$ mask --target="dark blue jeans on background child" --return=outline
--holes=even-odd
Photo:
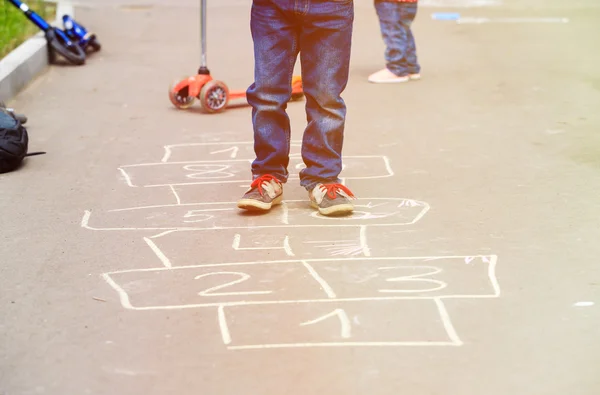
[[[385,53],[386,67],[394,74],[398,76],[403,76],[412,75],[420,73],[420,67],[417,57],[415,40],[411,29],[411,25],[416,16],[418,7],[417,2],[387,1],[376,0],[375,5],[376,10],[380,23],[380,28],[386,49]]]
[[[252,164],[252,174],[254,179],[266,174],[272,175],[283,183],[287,182],[290,147],[290,121],[286,112],[287,104],[291,97],[291,83],[294,66],[299,53],[306,104],[307,126],[304,132],[301,151],[302,158],[306,166],[300,173],[300,184],[309,191],[319,183],[338,183],[342,165],[342,150],[346,112],[346,105],[341,96],[348,82],[354,9],[353,0],[253,0],[251,12],[251,31],[254,43],[255,67],[255,81],[247,91],[247,99],[252,108],[252,118],[254,133],[254,147],[256,158]]]

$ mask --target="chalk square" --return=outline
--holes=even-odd
[[[381,301],[355,301],[241,306],[225,307],[220,321],[220,327],[226,331],[225,342],[230,349],[257,349],[274,348],[362,346],[443,346],[456,345],[460,342],[442,304],[433,300],[383,300]]]
[[[84,219],[84,223],[91,229],[122,230],[122,229],[149,230],[205,230],[228,229],[268,228],[327,227],[354,227],[362,225],[376,226],[411,225],[420,220],[429,210],[428,203],[402,198],[365,198],[355,201],[355,210],[351,215],[343,217],[327,217],[310,208],[306,200],[290,200],[275,208],[267,215],[255,215],[238,209],[235,202],[226,202],[146,206],[117,209],[94,215],[94,224],[89,226],[90,218]]]
[[[359,297],[454,297],[474,298],[498,296],[500,291],[495,274],[496,256],[463,257],[413,257],[365,258],[331,261],[310,261],[314,270],[331,288],[338,298]]]
[[[302,264],[298,262],[287,262],[258,265],[233,265],[210,267],[188,267],[168,269],[146,269],[106,273],[105,278],[122,296],[125,307],[141,310],[179,309],[216,306],[221,304],[275,302],[294,300],[306,300],[327,298],[327,295]]]
[[[122,177],[129,186],[134,187],[162,187],[170,185],[178,186],[185,185],[207,185],[227,183],[248,183],[250,180],[250,160],[230,159],[228,160],[196,161],[184,162],[150,163],[144,163],[131,165],[127,165],[119,167]]]
[[[254,147],[254,142],[250,141],[241,141],[239,142],[219,142],[197,143],[185,143],[168,145],[164,147],[164,154],[161,160],[163,163],[174,162],[189,162],[207,160],[229,160],[233,159],[254,160],[255,156]],[[291,155],[300,155],[301,141],[291,141]]]
[[[249,184],[251,180],[250,170],[252,159],[220,159],[216,159],[178,162],[171,161],[167,162],[147,163],[124,165],[118,168],[122,177],[130,187],[157,187],[169,185],[177,186],[190,185],[216,185],[226,183],[238,184],[243,183]],[[394,174],[390,166],[389,160],[384,156],[356,156],[346,155],[343,160],[343,169],[340,177],[347,180],[360,179],[372,179],[390,177]],[[288,167],[289,173],[289,180],[298,180],[300,172],[305,166],[301,156],[292,156]]]
[[[317,233],[310,227],[289,228],[283,229],[274,227],[259,229],[230,229],[212,230],[209,239],[204,231],[186,231],[166,233],[150,240],[158,252],[158,259],[168,260],[168,265],[172,267],[224,263],[236,263],[253,262],[259,264],[270,261],[337,258],[366,256],[370,251],[361,241],[359,227],[323,228]]]

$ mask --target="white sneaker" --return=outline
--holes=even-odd
[[[397,76],[388,69],[386,68],[372,74],[368,77],[368,81],[372,83],[386,84],[393,83],[401,83],[406,82],[410,80],[410,76]]]
[[[421,77],[420,73],[413,73],[415,74],[411,74],[408,76],[410,80],[420,80],[421,78]]]

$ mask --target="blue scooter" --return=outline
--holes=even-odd
[[[65,33],[69,36],[70,39],[78,43],[79,46],[85,51],[89,48],[96,52],[100,51],[101,45],[98,40],[95,34],[88,31],[81,25],[76,22],[71,16],[67,15],[63,15],[62,19]]]
[[[23,12],[28,19],[44,32],[47,41],[50,48],[49,55],[51,64],[55,62],[55,53],[59,54],[72,64],[79,65],[84,65],[86,58],[85,48],[90,47],[99,50],[100,46],[96,39],[95,35],[88,33],[82,26],[78,24],[71,18],[65,15],[62,20],[67,29],[64,31],[47,23],[42,17],[30,9],[28,5],[18,0],[7,0],[12,4]]]

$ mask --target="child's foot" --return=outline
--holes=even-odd
[[[267,211],[271,209],[273,205],[281,204],[283,189],[281,182],[274,176],[267,174],[257,178],[252,182],[250,187],[237,204],[239,208],[247,210],[262,211]]]
[[[340,184],[317,184],[313,190],[309,194],[310,201],[312,207],[318,209],[319,213],[326,216],[349,214],[354,210],[353,204],[349,201],[355,197],[348,188]]]
[[[388,83],[399,83],[406,82],[410,79],[408,75],[404,76],[397,76],[388,69],[386,68],[372,74],[368,77],[368,81],[372,83],[377,83],[381,84]]]

